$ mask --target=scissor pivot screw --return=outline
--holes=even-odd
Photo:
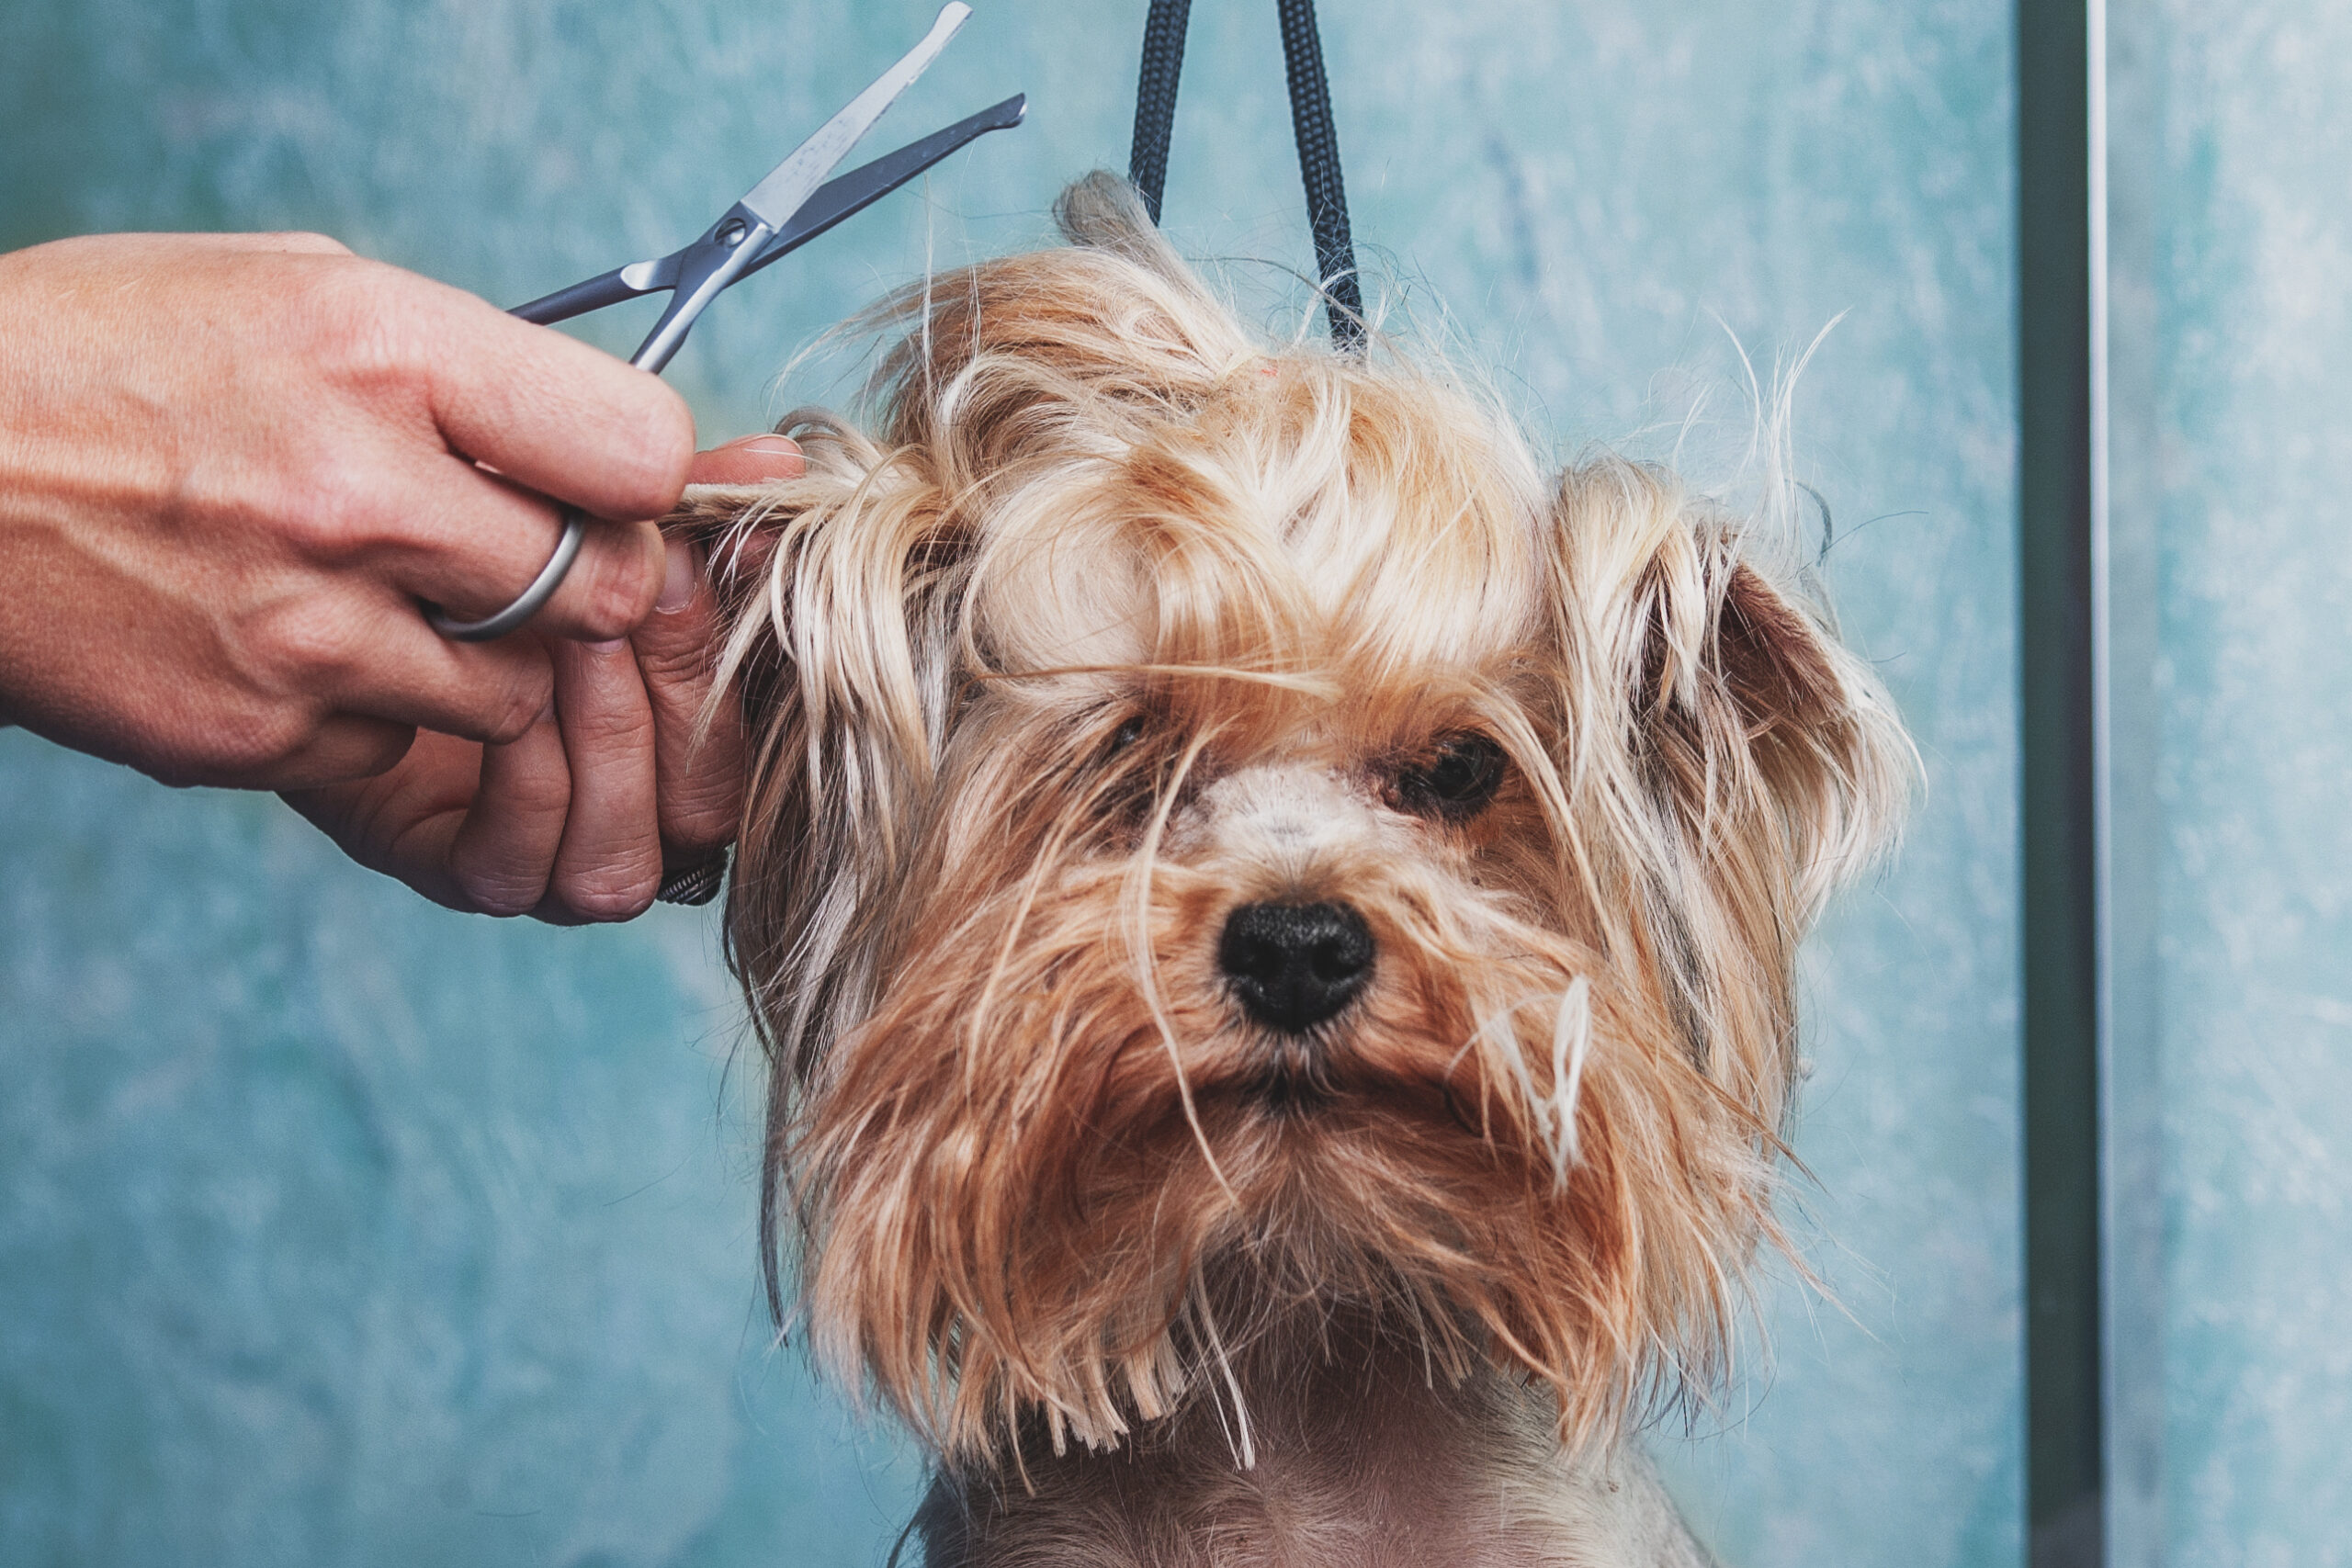
[[[716,243],[732,248],[741,242],[748,231],[748,224],[741,218],[734,218],[722,224],[715,235]]]

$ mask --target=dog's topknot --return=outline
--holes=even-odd
[[[1908,749],[1876,682],[1738,519],[1654,468],[1604,457],[1549,480],[1491,403],[1386,347],[1370,361],[1254,336],[1168,247],[1123,181],[1098,173],[1069,189],[1057,211],[1070,243],[931,278],[877,308],[891,333],[875,434],[822,411],[788,416],[807,476],[754,491],[695,491],[680,524],[704,535],[729,620],[722,668],[756,741],[726,935],[772,1066],[763,1235],[772,1269],[794,1252],[815,1342],[844,1371],[870,1379],[948,1454],[978,1455],[1035,1430],[1100,1445],[1169,1412],[1298,1313],[1366,1314],[1449,1377],[1499,1364],[1550,1386],[1566,1435],[1604,1430],[1640,1394],[1721,1365],[1746,1259],[1772,1225],[1773,1162],[1794,1066],[1794,949],[1826,899],[1890,834],[1907,784]],[[1295,1029],[1250,1012],[1219,934],[1242,908],[1343,908],[1378,960],[1341,1011]]]

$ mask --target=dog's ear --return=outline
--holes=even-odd
[[[665,526],[703,544],[720,606],[722,638],[713,702],[737,701],[751,740],[751,766],[725,911],[725,946],[768,1061],[759,1224],[770,1311],[782,1322],[786,1163],[797,1097],[821,1065],[826,1046],[869,1008],[894,888],[920,830],[955,694],[956,613],[967,549],[949,520],[935,473],[920,447],[886,452],[829,415],[790,415],[779,428],[797,440],[807,465],[802,478],[751,488],[695,487]]]
[[[1772,570],[1736,520],[1645,466],[1608,459],[1569,470],[1557,490],[1553,513],[1562,698],[1561,774],[1572,819],[1606,828],[1578,833],[1589,883],[1605,905],[1612,883],[1632,913],[1615,938],[1634,946],[1657,973],[1699,1065],[1754,1092],[1751,1104],[1776,1120],[1792,1024],[1794,948],[1831,891],[1880,853],[1897,826],[1914,768],[1909,746],[1875,675],[1839,642],[1825,614]]]
[[[1900,807],[1910,754],[1879,681],[1838,640],[1830,625],[1807,602],[1773,585],[1759,568],[1734,556],[1721,573],[1705,668],[1721,700],[1745,728],[1747,749],[1763,797],[1772,802],[1786,829],[1801,890],[1800,907],[1810,912],[1836,886],[1880,852]]]
[[[1182,288],[1193,290],[1199,287],[1193,274],[1163,237],[1134,186],[1125,179],[1107,170],[1094,170],[1066,187],[1055,202],[1057,226],[1069,244],[1113,253],[1147,268]]]
[[[967,552],[922,449],[887,452],[827,415],[792,415],[782,427],[800,444],[808,467],[803,478],[749,489],[697,487],[667,525],[703,542],[722,612],[718,687],[741,704],[752,757],[726,922],[730,961],[752,993],[781,1078],[811,1071],[819,1046],[863,1008],[871,976],[858,968],[877,948],[872,923],[887,917],[885,895],[918,832],[956,691],[957,612]]]

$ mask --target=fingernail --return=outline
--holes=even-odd
[[[584,645],[591,650],[601,655],[610,655],[628,647],[628,637],[624,637],[602,641],[589,641]]]
[[[665,542],[666,561],[663,583],[654,607],[658,613],[673,614],[684,609],[692,602],[698,576],[692,547],[685,540],[673,538]]]
[[[767,434],[740,438],[724,444],[726,448],[771,456],[796,456],[800,450],[796,443],[780,434]]]

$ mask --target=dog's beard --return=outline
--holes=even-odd
[[[1737,1288],[1723,1269],[1769,1226],[1765,1127],[1701,1071],[1657,985],[1611,968],[1524,894],[1474,885],[1442,857],[1370,853],[1322,862],[1312,887],[1265,887],[1265,865],[1216,852],[1160,853],[1148,827],[1093,831],[1049,809],[969,814],[990,826],[900,882],[915,909],[877,982],[880,1001],[815,1067],[798,1110],[793,1152],[808,1312],[820,1351],[845,1374],[861,1371],[948,1454],[988,1453],[1039,1411],[1056,1439],[1103,1445],[1216,1382],[1220,1367],[1293,1308],[1369,1310],[1452,1378],[1490,1360],[1517,1367],[1557,1391],[1564,1433],[1573,1438],[1613,1422],[1670,1355],[1688,1371],[1723,1346]],[[1379,953],[1374,978],[1340,1013],[1301,1032],[1251,1021],[1217,964],[1218,933],[1232,908],[1265,894],[1343,899],[1367,921]]]

